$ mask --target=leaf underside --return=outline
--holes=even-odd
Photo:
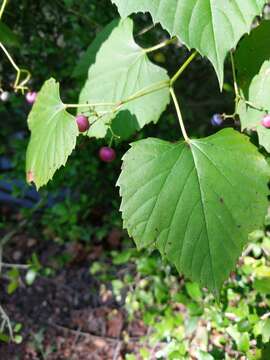
[[[248,138],[231,129],[227,129],[205,139],[194,140],[188,145],[184,141],[174,144],[152,138],[133,143],[123,159],[123,167],[118,182],[122,199],[121,210],[125,227],[140,249],[153,245],[176,266],[179,272],[207,287],[217,295],[224,281],[228,276],[248,239],[248,233],[253,230],[262,227],[267,207],[269,168],[264,158],[250,142]]]
[[[27,181],[35,183],[38,188],[46,184],[53,176],[57,169],[65,164],[69,156],[75,147],[78,134],[78,128],[74,117],[65,111],[65,107],[60,98],[59,91],[59,85],[53,78],[45,82],[28,117],[28,124],[31,132],[31,136],[27,151],[26,160]]]
[[[223,84],[224,70],[224,60],[229,50],[235,47],[239,40],[245,33],[249,32],[253,19],[262,12],[263,5],[267,2],[264,0],[135,0],[112,0],[117,6],[122,17],[125,17],[135,12],[150,12],[155,23],[159,22],[172,36],[176,35],[188,48],[194,48],[209,59],[215,68],[221,88]]]

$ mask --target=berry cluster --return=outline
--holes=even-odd
[[[104,162],[109,163],[114,161],[116,157],[116,153],[114,149],[110,147],[101,147],[99,151],[99,156],[100,160]],[[87,117],[84,115],[81,114],[76,116],[76,122],[80,133],[83,133],[90,129],[90,123],[88,117]]]

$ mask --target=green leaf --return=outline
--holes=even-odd
[[[251,82],[255,76],[259,73],[262,66],[265,60],[270,60],[270,46],[265,46],[269,42],[270,36],[270,21],[263,21],[260,25],[253,30],[250,35],[246,35],[240,43],[235,53],[235,63],[237,71],[237,80],[238,84],[243,92],[247,96],[249,87]]]
[[[19,46],[19,40],[18,36],[14,34],[12,30],[6,25],[2,22],[0,20],[0,42],[4,44],[4,45],[13,46]]]
[[[133,143],[130,150],[124,155],[122,172],[118,181],[122,198],[121,208],[124,226],[135,241],[138,249],[155,245],[162,255],[174,263],[178,270],[193,280],[207,287],[217,295],[224,281],[228,276],[248,239],[249,232],[262,227],[268,204],[267,199],[268,189],[267,185],[270,173],[268,164],[264,158],[250,142],[248,138],[231,129],[225,129],[214,135],[204,139],[193,140],[188,144],[184,142],[172,143],[152,138]]]
[[[187,282],[185,286],[188,294],[192,299],[196,301],[200,301],[202,298],[202,294],[198,284],[196,283]]]
[[[112,0],[118,7],[120,14],[124,17],[134,12],[150,12],[155,23],[160,22],[163,27],[172,35],[176,35],[188,48],[196,48],[203,56],[207,56],[212,63],[215,69],[219,79],[220,85],[222,87],[224,75],[224,61],[227,54],[230,49],[234,48],[242,36],[249,31],[254,18],[261,13],[266,0],[154,0],[128,0]]]
[[[261,279],[255,279],[253,285],[254,289],[263,294],[270,294],[270,279],[268,278],[265,278]]]
[[[79,61],[74,70],[72,75],[76,78],[86,78],[87,76],[89,67],[95,63],[97,54],[100,49],[102,45],[108,38],[112,32],[115,27],[119,24],[119,19],[116,19],[111,22],[99,33],[97,35],[95,39],[90,45]]]
[[[57,169],[65,164],[69,156],[75,147],[78,133],[77,125],[73,116],[66,112],[65,107],[60,98],[59,91],[59,84],[53,79],[46,81],[39,93],[36,101],[28,118],[28,124],[31,131],[31,136],[27,151],[26,160],[26,166],[27,178],[29,182],[34,182],[38,188],[46,184],[53,176]]]
[[[200,350],[198,350],[197,356],[198,360],[214,360],[214,357],[210,354],[204,351]]]
[[[270,129],[264,127],[261,123],[266,113],[270,113],[270,99],[269,95],[270,91],[270,61],[265,61],[261,68],[259,75],[255,76],[250,85],[247,99],[254,107],[249,105],[243,100],[240,101],[238,105],[237,111],[240,117],[241,125],[242,130],[248,129],[253,130],[258,132],[259,139],[259,143],[270,153]]]
[[[265,343],[269,342],[270,338],[270,319],[267,319],[263,321],[262,332],[262,339],[264,343]]]
[[[249,349],[250,345],[250,338],[248,333],[246,332],[242,334],[241,334],[237,343],[237,347],[239,351],[246,353]]]
[[[80,103],[110,103],[117,104],[124,101],[136,93],[146,89],[155,84],[170,82],[165,70],[155,65],[150,62],[144,49],[140,48],[134,41],[133,36],[133,22],[129,19],[120,22],[117,28],[114,29],[106,42],[101,47],[97,55],[95,64],[90,67],[88,75],[88,79],[80,95]],[[120,111],[126,113],[125,118],[122,115],[122,130],[124,133],[132,121],[131,126],[137,130],[141,128],[148,123],[157,121],[169,102],[169,88],[167,87],[147,95],[125,103],[120,110],[115,110],[116,106],[98,106],[95,111],[108,111],[108,114],[102,116],[98,121],[93,117],[91,117],[92,126],[87,134],[91,137],[101,138],[106,135],[107,131],[113,120]],[[121,129],[118,123],[118,135],[121,135]]]

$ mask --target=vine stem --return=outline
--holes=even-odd
[[[92,104],[86,103],[82,103],[84,104],[65,104],[65,107],[68,108],[80,108],[84,107],[88,108],[93,107],[97,107],[102,106],[100,107],[107,106],[113,106],[116,104],[114,103],[90,103]]]
[[[140,90],[124,100],[120,102],[119,106],[121,106],[126,103],[137,99],[144,96],[148,95],[154,92],[158,91],[162,89],[170,86],[170,80],[165,80],[158,82],[146,87],[141,90]]]
[[[13,86],[15,90],[22,89],[20,90],[24,90],[28,88],[24,86],[30,80],[31,76],[30,72],[28,70],[24,69],[20,69],[13,59],[9,52],[8,51],[5,47],[1,41],[0,43],[0,47],[3,51],[13,67],[15,69],[16,73],[16,77],[15,82]],[[26,76],[24,80],[20,83],[21,74],[26,74]]]
[[[172,87],[173,85],[181,75],[184,71],[189,65],[191,63],[198,53],[197,51],[194,51],[188,58],[181,66],[179,69],[171,79],[170,83]]]
[[[0,46],[7,57],[12,65],[18,74],[19,71],[20,73],[20,69],[19,68],[11,56],[8,51],[2,43],[0,41]]]
[[[176,37],[172,37],[174,38],[168,39],[156,45],[146,49],[144,49],[144,52],[147,53],[153,52],[169,45],[170,44],[174,43],[175,42],[177,38]]]
[[[175,92],[173,88],[171,86],[170,88],[170,92],[175,106],[179,122],[182,133],[184,138],[187,143],[190,143],[190,139],[187,134],[184,124],[180,108]]]
[[[2,18],[5,8],[7,4],[8,0],[3,0],[0,11],[0,20]]]
[[[4,263],[2,262],[1,264],[2,268],[10,268],[25,269],[29,269],[30,267],[30,265],[24,264],[18,264]]]
[[[169,87],[170,83],[170,81],[168,80],[164,80],[156,83],[146,87],[143,89],[136,92],[130,96],[123,100],[113,103],[98,103],[70,104],[65,104],[65,108],[77,108],[84,107],[89,108],[97,106],[100,107],[104,106],[113,107],[113,109],[104,112],[104,114],[112,113],[118,111],[123,105],[127,103],[135,100],[139,98],[160,90],[164,88]]]

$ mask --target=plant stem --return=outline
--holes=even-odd
[[[240,99],[244,100],[245,104],[250,107],[254,109],[259,111],[268,113],[268,110],[263,108],[264,107],[259,107],[255,104],[249,101],[245,100],[245,99],[240,97]]]
[[[175,42],[177,38],[175,37],[173,37],[173,38],[165,40],[166,41],[161,42],[161,43],[149,48],[145,49],[144,50],[145,53],[149,53],[160,49],[169,45],[170,44],[174,43]]]
[[[116,104],[114,103],[95,103],[91,104],[87,103],[82,103],[84,104],[65,104],[65,107],[68,108],[79,108],[84,107],[88,108],[101,106],[101,107],[106,106],[113,106]]]
[[[155,83],[140,90],[136,92],[132,95],[127,98],[122,100],[115,103],[100,103],[90,104],[92,103],[86,104],[64,104],[65,108],[75,108],[84,107],[89,108],[97,106],[105,106],[112,107],[112,109],[103,112],[102,116],[106,115],[110,113],[114,113],[120,110],[123,105],[127,103],[135,100],[139,98],[160,90],[164,88],[169,87],[169,80],[163,80],[163,81]]]
[[[0,11],[0,20],[2,18],[5,8],[7,4],[8,0],[3,0]]]
[[[236,100],[237,102],[240,97],[239,90],[237,82],[236,72],[234,59],[232,51],[230,51],[230,55],[232,67],[233,78],[234,88]]]
[[[174,103],[176,110],[179,122],[182,133],[184,138],[187,143],[190,143],[190,140],[187,134],[184,124],[180,108],[176,95],[173,88],[171,86],[170,91],[171,95],[174,102]]]
[[[168,80],[163,80],[163,81],[155,83],[151,85],[144,88],[145,89],[140,90],[122,101],[119,102],[119,106],[121,106],[126,103],[137,99],[144,96],[148,95],[152,93],[160,90],[164,88],[169,87],[170,83],[170,81]]]
[[[2,261],[2,268],[10,268],[25,269],[29,269],[30,265],[23,264],[19,264],[3,263]]]
[[[14,68],[17,72],[20,72],[20,69],[19,68],[9,53],[2,43],[0,41],[0,46],[7,57]]]
[[[177,80],[180,76],[193,60],[196,56],[199,53],[196,51],[195,50],[181,66],[179,69],[171,79],[170,83],[171,85],[172,86]]]
[[[15,69],[16,73],[16,78],[13,86],[15,90],[20,90],[18,89],[24,90],[28,88],[26,87],[25,86],[27,82],[28,82],[31,77],[31,75],[29,71],[25,69],[20,69],[11,56],[8,51],[3,44],[3,43],[0,42],[0,47],[3,51],[13,67]],[[21,83],[20,80],[21,76],[23,73],[27,75],[26,76],[25,78]]]

